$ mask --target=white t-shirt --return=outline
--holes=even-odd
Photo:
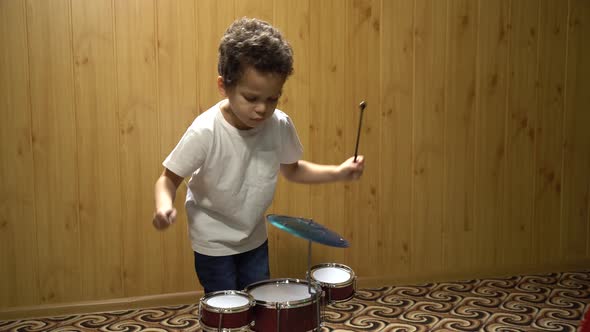
[[[248,130],[239,130],[227,122],[223,116],[220,107],[222,101],[197,117],[187,130],[177,145],[163,163],[164,167],[182,177],[190,177],[185,204],[188,218],[190,236],[193,250],[202,254],[213,256],[229,255],[245,252],[261,245],[267,239],[266,224],[264,220],[264,213],[270,205],[274,195],[280,164],[290,164],[298,161],[302,155],[302,147],[292,121],[286,114],[277,109],[272,116],[259,126]]]

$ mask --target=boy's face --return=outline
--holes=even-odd
[[[218,87],[221,92],[230,102],[220,107],[226,120],[236,128],[244,130],[250,129],[260,125],[273,114],[282,92],[282,88],[285,82],[285,78],[281,75],[273,73],[266,73],[260,72],[250,66],[245,69],[241,79],[235,86],[228,88],[224,86],[222,77],[218,77]]]

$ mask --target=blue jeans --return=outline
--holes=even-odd
[[[204,289],[205,293],[223,290],[242,290],[252,283],[269,279],[270,275],[268,249],[268,240],[260,246],[250,251],[238,254],[226,256],[209,256],[194,252],[195,270],[199,280]]]

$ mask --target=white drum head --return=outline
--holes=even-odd
[[[341,268],[337,267],[323,267],[317,269],[312,272],[312,277],[317,281],[324,283],[333,284],[337,284],[346,282],[350,280],[351,274],[347,271]]]
[[[230,294],[220,294],[222,295],[217,295],[205,300],[205,303],[211,307],[218,308],[228,309],[229,308],[236,308],[248,305],[250,302],[248,298],[244,296],[240,295]]]
[[[295,283],[270,283],[255,287],[249,291],[250,294],[255,300],[269,302],[286,302],[310,299],[312,296],[308,290],[308,285]],[[311,293],[315,294],[316,290],[312,287],[310,289]]]

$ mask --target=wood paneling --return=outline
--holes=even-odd
[[[563,158],[563,132],[566,46],[568,6],[562,0],[540,1],[539,32],[540,36],[539,40],[538,107],[538,120],[536,124],[535,157],[535,180],[534,203],[533,250],[532,258],[540,263],[546,263],[558,260],[561,256],[561,242],[568,239],[562,238],[560,217]]]
[[[445,269],[468,270],[476,265],[474,254],[465,255],[465,248],[475,248],[476,233],[474,220],[475,156],[476,147],[477,91],[476,83],[478,50],[477,45],[477,31],[479,23],[478,11],[479,3],[468,0],[450,0],[447,7],[447,39],[445,89],[446,102],[444,122],[445,126],[444,146],[445,150],[443,163],[444,171],[444,208],[443,231],[443,260]]]
[[[476,262],[486,261],[489,267],[496,267],[499,262],[499,248],[497,244],[501,242],[501,235],[499,225],[502,218],[504,190],[505,162],[506,107],[508,63],[508,45],[510,14],[510,1],[480,1],[479,16],[478,41],[477,85],[476,146],[475,168],[474,219],[475,242],[473,255]]]
[[[153,214],[153,184],[161,172],[160,136],[158,114],[159,101],[157,65],[158,61],[155,1],[125,0],[115,2],[115,35],[118,99],[117,104],[119,119],[120,164],[122,203],[122,231],[124,240],[123,247],[123,283],[126,296],[135,296],[143,294],[157,294],[162,292],[165,280],[164,259],[165,255],[162,240],[163,233],[155,232],[151,222]]]
[[[196,30],[195,35],[197,39],[197,66],[198,92],[198,109],[200,113],[204,112],[217,102],[221,97],[218,91],[216,80],[218,76],[217,64],[218,48],[220,40],[228,26],[235,20],[235,6],[233,0],[200,0],[196,8]]]
[[[500,266],[518,266],[531,258],[532,238],[531,232],[533,220],[535,179],[534,175],[535,161],[535,128],[537,120],[537,102],[538,25],[539,1],[511,1],[510,18],[509,55],[508,98],[506,128],[506,161],[503,217],[500,221],[500,230],[503,240],[500,247]]]
[[[196,6],[194,1],[168,1],[157,0],[157,49],[158,97],[158,125],[160,141],[159,157],[161,162],[175,146],[183,133],[179,132],[178,128],[187,128],[198,114],[197,102],[198,98],[197,69],[197,39],[195,35],[196,27]],[[173,293],[196,288],[198,284],[194,278],[193,257],[187,254],[187,248],[191,248],[188,232],[184,204],[186,193],[186,186],[182,185],[177,192],[175,206],[178,212],[177,217],[177,227],[169,228],[169,234],[162,234],[162,250],[166,253],[163,267],[164,275],[164,292]]]
[[[476,0],[343,0],[302,1],[290,0],[224,1],[106,0],[88,1],[0,0],[0,138],[0,207],[4,212],[0,218],[0,313],[24,306],[43,308],[119,298],[199,291],[183,206],[186,188],[183,184],[177,194],[178,223],[163,233],[152,228],[154,182],[162,171],[161,163],[196,116],[221,99],[216,86],[218,43],[224,31],[236,17],[254,16],[270,21],[282,31],[295,50],[295,71],[285,86],[279,107],[292,117],[304,147],[304,159],[320,163],[338,164],[354,153],[360,101],[367,101],[359,150],[367,159],[362,181],[305,186],[280,180],[270,212],[311,218],[344,236],[352,245],[346,249],[313,245],[312,264],[335,262],[351,266],[361,281],[424,281],[588,266],[590,259],[590,149],[589,123],[590,49],[586,40],[590,32],[590,7],[585,0]],[[307,263],[307,241],[268,226],[272,277],[304,277]]]
[[[346,28],[345,69],[344,104],[340,112],[341,139],[344,144],[344,153],[331,162],[339,163],[353,155],[359,119],[359,103],[364,99],[367,104],[363,120],[363,124],[359,147],[359,155],[364,155],[367,161],[363,180],[345,184],[344,197],[345,221],[339,225],[352,233],[347,237],[352,241],[351,248],[345,251],[346,260],[354,263],[351,267],[360,275],[372,276],[379,275],[381,263],[378,256],[368,254],[383,251],[380,244],[383,239],[381,229],[382,220],[379,219],[379,171],[378,164],[380,148],[380,100],[379,89],[371,89],[371,81],[378,82],[381,74],[379,46],[380,42],[381,12],[380,1],[374,0],[348,2],[346,10]]]
[[[0,44],[4,46],[0,51],[0,194],[0,210],[4,212],[0,217],[0,270],[3,271],[0,286],[0,307],[8,307],[38,303],[39,295],[38,248],[35,198],[34,161],[31,143],[32,132],[31,123],[30,89],[27,35],[27,21],[25,4],[21,1],[0,1]]]
[[[31,138],[33,145],[36,228],[29,231],[37,233],[40,298],[37,303],[55,303],[79,300],[82,292],[81,278],[80,223],[78,212],[79,200],[79,176],[77,132],[83,128],[77,128],[74,95],[72,40],[72,30],[69,1],[63,0],[52,1],[32,0],[27,2],[27,26],[29,46],[30,86],[30,96],[32,119],[32,131]]]
[[[411,275],[428,275],[440,273],[443,269],[442,233],[443,225],[443,174],[444,140],[445,92],[446,32],[446,15],[439,14],[447,12],[447,1],[416,0],[414,12],[414,66],[413,127],[412,144],[414,149],[412,174],[413,180],[412,203],[412,228],[410,249],[411,265]]]
[[[123,296],[122,273],[122,257],[123,243],[121,219],[121,186],[118,154],[114,153],[119,147],[116,90],[114,82],[116,77],[113,22],[114,24],[113,8],[110,0],[87,2],[72,2],[72,31],[75,90],[75,98],[79,175],[79,194],[80,252],[83,257],[94,257],[81,260],[81,276],[83,300],[118,298]]]
[[[345,55],[348,51],[346,40],[346,8],[337,0],[328,1],[310,1],[310,59],[309,63],[310,71],[310,94],[309,107],[311,116],[308,123],[299,126],[308,126],[310,144],[304,148],[308,151],[305,156],[314,162],[325,163],[337,163],[354,152],[354,146],[344,143],[344,130],[342,120],[345,116],[344,112],[355,112],[355,104],[348,105],[343,98],[346,78]],[[310,211],[303,216],[313,219],[340,234],[346,239],[354,241],[352,229],[345,224],[346,212],[343,191],[351,189],[348,184],[336,183],[338,184],[316,185],[311,187],[311,204]],[[337,249],[315,244],[314,257],[314,263],[333,262],[347,262],[344,258],[347,249]],[[346,132],[352,136],[356,131]],[[358,242],[353,242],[353,246],[359,246]]]
[[[304,148],[304,158],[309,157],[310,144],[308,124],[311,122],[312,116],[309,105],[310,95],[310,40],[310,1],[293,0],[286,2],[280,6],[275,6],[275,13],[274,24],[284,35],[291,45],[295,56],[294,71],[292,76],[287,81],[278,107],[290,116],[298,131],[299,138]],[[303,239],[295,237],[273,227],[269,227],[269,237],[271,265],[271,274],[275,277],[293,277],[304,278],[308,259],[307,252],[309,243]],[[309,212],[311,201],[310,196],[311,186],[289,183],[280,177],[276,192],[276,198],[270,213],[276,213],[310,218]],[[318,251],[321,247],[316,245],[312,247],[312,252]]]
[[[372,275],[389,275],[400,276],[408,274],[410,268],[412,228],[407,220],[412,220],[413,204],[412,186],[414,180],[412,166],[415,162],[414,155],[414,144],[407,144],[413,141],[413,118],[415,114],[413,106],[414,90],[414,58],[415,54],[414,33],[414,11],[416,6],[423,11],[422,3],[418,4],[413,1],[400,0],[384,2],[380,20],[372,24],[379,24],[380,30],[388,32],[381,35],[381,66],[372,75],[378,75],[380,82],[380,95],[381,105],[368,105],[367,118],[372,119],[377,139],[362,136],[364,147],[375,146],[379,150],[371,150],[372,154],[367,155],[368,175],[376,165],[378,172],[370,189],[371,199],[367,203],[378,209],[378,215],[369,215],[372,218],[369,241],[374,242],[370,252],[383,252],[374,258],[371,263],[382,268],[373,268]],[[383,204],[386,197],[391,198],[392,204]]]
[[[590,240],[590,218],[588,209],[590,200],[590,131],[587,126],[590,122],[590,113],[587,108],[590,103],[590,61],[590,44],[585,41],[590,34],[590,3],[586,1],[574,0],[570,6],[568,28],[568,43],[566,65],[564,132],[563,177],[561,202],[562,208],[560,217],[562,229],[561,228],[562,257],[571,262],[588,257]]]
[[[273,23],[274,15],[274,1],[270,0],[255,0],[243,1],[235,0],[235,18],[248,17],[256,17],[271,23]]]

